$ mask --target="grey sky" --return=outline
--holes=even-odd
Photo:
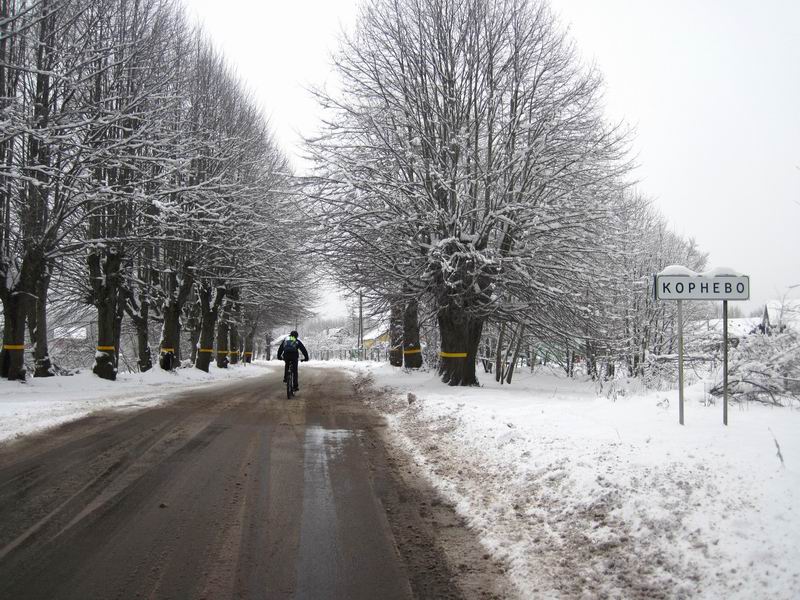
[[[677,232],[693,237],[710,255],[710,266],[730,266],[751,276],[751,298],[756,303],[775,298],[800,280],[800,1],[730,1],[552,0],[552,7],[569,29],[585,61],[595,62],[605,76],[608,117],[626,120],[636,127],[635,149],[641,191],[654,198]],[[300,134],[312,134],[317,114],[314,101],[303,87],[325,82],[330,73],[330,51],[335,48],[340,29],[354,23],[357,3],[351,0],[256,2],[245,0],[185,0],[189,10],[205,23],[206,29],[259,98],[285,150],[296,157]],[[793,295],[800,298],[800,286]]]

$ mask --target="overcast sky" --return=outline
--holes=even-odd
[[[585,62],[594,62],[605,76],[607,113],[611,119],[624,119],[636,127],[634,149],[639,167],[636,173],[641,191],[654,198],[677,232],[694,238],[710,255],[709,266],[729,266],[751,276],[751,304],[780,296],[789,286],[798,285],[792,295],[800,298],[800,1],[671,0],[667,1],[614,0],[553,0],[550,4],[571,33]],[[330,76],[330,57],[342,29],[354,25],[358,2],[350,0],[263,0],[185,0],[190,12],[198,18],[259,99],[283,147],[301,169],[297,146],[301,134],[313,134],[318,112],[305,87],[324,84]]]

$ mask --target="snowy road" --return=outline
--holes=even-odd
[[[463,598],[436,536],[436,525],[420,516],[419,506],[438,505],[420,489],[410,489],[399,475],[400,465],[385,453],[379,433],[382,423],[357,400],[350,379],[336,370],[304,368],[301,394],[289,402],[276,374],[185,393],[174,402],[140,412],[97,414],[0,450],[0,598],[52,599],[169,598]],[[491,582],[482,576],[472,596],[492,597]],[[462,527],[461,547],[471,545]]]

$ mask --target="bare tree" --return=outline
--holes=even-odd
[[[272,138],[266,120],[225,61],[203,34],[188,27],[184,11],[170,0],[41,0],[0,3],[0,281],[4,328],[1,373],[13,379],[25,377],[24,353],[27,332],[35,347],[35,374],[52,374],[48,348],[47,306],[52,274],[58,273],[59,314],[83,301],[96,308],[97,335],[94,373],[114,380],[120,355],[123,317],[127,314],[135,327],[139,370],[150,369],[153,363],[149,339],[152,321],[161,322],[159,363],[170,370],[180,363],[183,325],[191,313],[193,358],[199,367],[207,369],[220,309],[234,332],[245,325],[245,314],[285,313],[289,296],[273,289],[289,279],[308,285],[300,249],[278,252],[270,245],[285,237],[293,219],[286,219],[287,162]],[[238,352],[241,344],[234,339],[230,350]],[[229,297],[230,311],[222,302]]]
[[[330,111],[323,134],[308,144],[317,169],[305,189],[327,234],[327,254],[345,277],[374,289],[428,298],[434,308],[441,340],[440,375],[451,385],[476,385],[475,360],[486,319],[517,320],[546,304],[566,313],[579,311],[575,291],[587,280],[586,262],[625,173],[625,131],[604,122],[600,110],[600,77],[593,69],[584,69],[544,3],[519,1],[376,0],[363,9],[356,34],[345,41],[335,64],[341,79],[341,95],[318,93],[320,101]]]

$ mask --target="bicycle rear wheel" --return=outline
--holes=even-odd
[[[291,399],[293,396],[293,375],[290,367],[289,372],[287,378],[287,399]]]

